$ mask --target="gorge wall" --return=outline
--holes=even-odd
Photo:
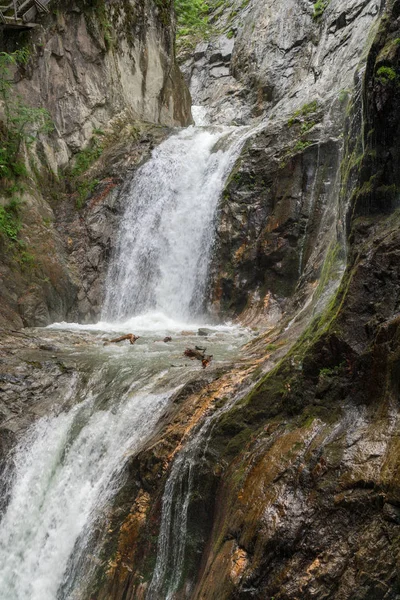
[[[153,143],[167,134],[161,128],[189,124],[191,120],[189,93],[176,64],[174,54],[175,21],[173,4],[141,0],[118,3],[76,1],[50,3],[50,14],[41,18],[39,27],[28,33],[3,30],[3,50],[28,49],[28,60],[12,71],[14,96],[27,105],[47,109],[54,128],[51,133],[39,135],[26,149],[27,176],[14,182],[11,193],[3,189],[1,202],[11,218],[18,222],[19,243],[2,234],[1,299],[0,322],[19,328],[23,325],[43,325],[72,316],[92,320],[98,316],[101,304],[103,281],[118,214],[116,199],[124,174],[148,155]],[[89,166],[102,156],[96,172],[89,172]],[[90,205],[83,205],[94,190],[96,194]],[[18,204],[17,210],[7,208],[15,198]]]
[[[399,600],[398,560],[400,551],[399,358],[399,171],[400,1],[357,0],[332,2],[237,0],[219,5],[212,17],[216,32],[192,50],[181,50],[182,67],[195,104],[206,105],[208,121],[257,127],[244,146],[222,196],[208,293],[215,316],[239,317],[258,331],[240,358],[228,365],[205,371],[174,394],[150,440],[140,452],[129,455],[121,488],[95,527],[101,552],[93,557],[93,578],[83,598],[101,600],[267,599],[284,600]],[[121,210],[119,190],[125,176],[168,132],[161,126],[190,122],[189,98],[179,79],[166,88],[168,110],[141,86],[136,105],[128,105],[125,75],[113,93],[119,98],[87,109],[90,94],[82,93],[83,115],[62,127],[62,113],[54,142],[43,141],[43,153],[59,168],[86,143],[93,150],[102,134],[92,133],[114,117],[114,105],[135,112],[134,126],[124,113],[106,133],[103,151],[80,177],[101,181],[84,200],[84,209],[77,212],[72,180],[68,198],[53,207],[60,225],[52,226],[53,212],[43,199],[27,201],[22,210],[41,210],[48,225],[22,231],[31,246],[41,233],[57,250],[46,249],[55,270],[42,268],[49,282],[33,282],[26,288],[27,274],[14,290],[6,286],[4,322],[14,326],[44,324],[55,318],[96,319],[101,308],[105,266]],[[27,330],[20,341],[8,334],[2,346],[3,388],[7,395],[1,451],[13,444],[12,434],[46,411],[68,387],[75,367],[50,358],[55,349]],[[160,561],[160,533],[166,489],[176,498],[171,515],[169,550],[164,557],[164,579],[155,586],[154,573]],[[73,23],[73,32],[90,23],[77,7],[53,23]],[[99,49],[92,78],[105,93],[97,70],[104,57],[120,49]],[[57,69],[67,43],[51,59]],[[165,18],[147,5],[147,18]],[[15,349],[24,355],[25,367],[18,364]],[[47,359],[38,367],[40,345]],[[19,289],[28,289],[28,301],[21,298]]]
[[[354,2],[344,6],[332,1],[315,20],[311,3],[297,3],[290,22],[279,16],[280,7],[272,7],[265,24],[257,11],[264,11],[265,3],[247,3],[231,19],[229,27],[239,34],[235,45],[219,37],[198,47],[184,67],[195,103],[210,102],[209,119],[219,119],[225,93],[234,115],[241,101],[249,110],[242,118],[248,124],[257,113],[257,98],[246,71],[238,71],[235,65],[246,59],[252,47],[252,32],[263,22],[265,36],[251,53],[258,81],[273,78],[276,64],[266,52],[266,46],[289,63],[286,75],[273,93],[268,86],[261,102],[273,112],[266,127],[247,143],[224,193],[213,274],[218,285],[211,291],[217,311],[239,313],[253,323],[269,323],[269,331],[246,348],[247,359],[224,375],[186,387],[175,399],[165,425],[128,467],[128,482],[116,500],[114,511],[109,517],[110,530],[96,588],[100,598],[290,599],[393,600],[399,598],[398,561],[399,494],[398,473],[399,382],[398,309],[399,202],[397,129],[399,70],[399,3]],[[166,569],[164,585],[150,593],[160,525],[163,494],[169,483],[177,453],[195,467],[190,477],[175,481],[185,501],[174,509],[179,518],[186,514],[187,528],[183,535],[171,516],[171,553],[163,558]],[[184,559],[178,587],[171,588],[174,574],[169,571],[183,545]],[[208,435],[194,452],[189,443],[208,421]],[[274,24],[280,24],[281,42],[269,38],[267,32],[275,32]],[[307,49],[303,71],[295,75],[302,62],[298,55]],[[247,23],[236,61],[235,48]]]

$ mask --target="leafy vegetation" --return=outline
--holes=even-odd
[[[380,81],[382,84],[387,85],[387,84],[396,82],[398,78],[396,71],[392,68],[387,66],[382,66],[378,69],[377,73],[377,77]]]
[[[328,5],[330,0],[318,0],[314,5],[314,11],[313,16],[314,20],[318,19],[322,16],[326,9]]]
[[[288,126],[291,127],[296,123],[299,123],[301,119],[306,118],[307,121],[309,116],[310,115],[316,112],[318,108],[318,104],[317,99],[311,102],[303,105],[301,108],[294,112],[290,119],[288,121]]]
[[[87,198],[95,189],[99,182],[97,179],[82,179],[82,175],[88,171],[88,170],[98,158],[102,155],[104,148],[102,138],[104,134],[103,130],[96,129],[94,132],[93,138],[88,146],[76,154],[73,167],[71,168],[70,173],[71,178],[70,182],[77,195],[76,200],[76,206],[78,209],[82,208]]]
[[[12,199],[8,205],[4,206],[0,206],[0,236],[10,241],[15,242],[17,241],[17,237],[21,227],[19,211],[19,203],[17,199]]]
[[[36,139],[39,133],[52,131],[53,126],[49,114],[45,109],[32,107],[25,104],[20,96],[14,93],[12,87],[13,81],[11,73],[11,69],[27,62],[29,58],[29,51],[22,49],[10,54],[5,52],[0,52],[0,98],[4,107],[4,120],[0,128],[0,174],[3,190],[11,196],[15,187],[13,181],[26,174],[25,162],[21,156],[22,147],[28,148]]]
[[[205,0],[175,0],[175,8],[178,26],[178,36],[187,35],[194,32],[205,31],[208,25],[208,19],[209,3]]]
[[[74,165],[71,170],[71,174],[74,178],[78,177],[87,171],[92,164],[100,157],[103,151],[102,144],[97,135],[95,134],[92,139],[88,147],[85,148],[76,154],[75,158]]]

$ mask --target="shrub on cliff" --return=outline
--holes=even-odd
[[[207,26],[208,19],[207,15],[209,8],[208,2],[205,0],[175,0],[175,9],[177,17],[178,27],[179,29],[178,34],[182,35],[186,35],[190,33],[194,30],[204,30]]]
[[[29,58],[28,50],[18,50],[11,54],[4,52],[0,52],[0,100],[2,104],[3,115],[0,124],[0,177],[3,181],[3,192],[13,188],[12,182],[17,178],[26,173],[24,160],[20,157],[22,145],[29,146],[40,132],[49,132],[53,127],[49,114],[45,109],[32,107],[25,104],[12,88],[13,80],[11,73],[12,68],[26,63]]]

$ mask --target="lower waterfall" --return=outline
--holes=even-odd
[[[218,201],[227,177],[249,132],[248,128],[189,128],[172,136],[154,151],[152,158],[140,168],[126,188],[125,195],[126,208],[107,282],[107,295],[101,323],[86,326],[70,323],[56,324],[45,331],[51,341],[59,339],[62,348],[61,357],[67,357],[79,366],[68,397],[60,397],[51,414],[40,418],[21,438],[9,459],[5,484],[8,501],[0,521],[0,599],[5,600],[83,600],[96,560],[96,542],[94,533],[99,519],[120,487],[126,462],[151,436],[171,397],[200,367],[182,358],[185,346],[196,343],[197,326],[203,322],[204,297],[214,236],[214,223]],[[214,326],[215,336],[211,336],[214,363],[222,365],[237,356],[239,347],[246,339],[246,332],[234,326]],[[142,337],[134,346],[103,345],[110,331],[126,333],[128,326]],[[174,338],[170,344],[159,342],[167,333]],[[161,574],[155,574],[158,589]],[[180,568],[178,556],[177,577]]]

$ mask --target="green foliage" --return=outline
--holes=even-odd
[[[91,165],[102,155],[103,148],[101,143],[97,137],[93,137],[93,138],[89,146],[85,148],[76,154],[73,168],[71,170],[71,174],[74,179],[78,177],[88,170]]]
[[[89,195],[91,195],[99,183],[100,183],[98,179],[95,179],[87,181],[86,180],[77,184],[77,192],[78,194],[76,202],[76,206],[79,210],[83,207],[85,202]]]
[[[294,152],[300,152],[304,150],[311,145],[311,142],[307,140],[306,141],[298,140],[294,147]]]
[[[207,27],[208,19],[207,14],[210,6],[206,0],[175,0],[175,8],[179,30],[178,28],[178,34],[185,35],[194,29],[199,30],[203,30]]]
[[[32,253],[25,249],[25,244],[19,240],[18,247],[18,251],[14,257],[15,261],[19,264],[22,270],[31,270],[37,266],[36,261],[36,257]]]
[[[309,120],[311,121],[306,121],[302,124],[301,129],[301,133],[304,134],[311,130],[317,123],[316,121],[313,121]]]
[[[14,198],[8,205],[4,206],[0,206],[0,236],[10,241],[15,242],[17,241],[17,237],[20,230],[21,226],[19,211],[19,205],[20,201]]]
[[[317,100],[315,100],[302,106],[301,108],[294,112],[290,119],[288,121],[288,126],[291,127],[296,123],[300,122],[300,118],[308,117],[310,115],[316,112],[318,108],[318,104]]]
[[[81,209],[89,195],[94,191],[99,182],[97,179],[82,179],[82,177],[94,163],[102,155],[104,142],[98,138],[104,136],[104,131],[95,128],[93,138],[88,146],[76,154],[73,167],[71,168],[70,173],[71,178],[70,182],[77,195],[76,198],[76,208]]]
[[[4,123],[0,130],[0,178],[9,182],[26,174],[25,164],[20,155],[22,146],[28,147],[36,140],[38,133],[50,132],[53,127],[49,114],[45,109],[29,107],[23,102],[21,97],[14,93],[12,88],[13,80],[11,74],[11,69],[21,64],[25,64],[29,58],[29,52],[25,49],[10,54],[5,52],[0,52],[0,98],[4,106]]]
[[[377,77],[382,84],[387,85],[390,83],[393,83],[397,81],[398,77],[396,72],[393,68],[386,66],[382,66],[378,69],[377,73]]]
[[[320,18],[324,13],[328,5],[330,0],[318,0],[314,5],[314,11],[313,16],[314,20],[316,20]]]

